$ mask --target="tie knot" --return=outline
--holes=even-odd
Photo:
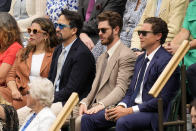
[[[144,63],[147,63],[149,60],[147,56],[144,61]]]

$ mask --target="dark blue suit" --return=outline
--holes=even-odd
[[[91,52],[90,51],[79,38],[77,38],[70,49],[63,66],[61,72],[61,74],[59,86],[59,92],[55,92],[54,101],[55,102],[62,102],[63,104],[67,101],[70,96],[72,92],[77,92],[79,95],[80,100],[87,96],[87,95],[91,89],[92,83],[94,79],[95,75],[95,61],[93,56]],[[48,78],[54,83],[56,77],[57,69],[58,58],[62,51],[62,45],[58,45],[55,49],[53,56],[49,74]]]
[[[158,111],[157,102],[157,98],[154,98],[150,95],[148,93],[151,88],[168,63],[171,58],[171,55],[162,47],[159,48],[155,54],[148,67],[146,71],[143,83],[143,87],[142,98],[143,103],[138,105],[140,112],[131,114],[123,117],[119,118],[116,123],[116,131],[141,130],[147,128],[155,130],[158,130],[158,118],[157,109]],[[179,70],[177,69],[170,78],[159,95],[160,96],[157,96],[162,98],[164,103],[164,120],[166,121],[168,116],[170,107],[170,103],[179,88],[180,78]],[[101,111],[93,115],[84,115],[82,118],[82,131],[93,130],[97,128],[109,127],[114,125],[114,122],[106,121],[104,117],[104,111]],[[133,94],[136,80],[143,61],[145,57],[145,52],[144,54],[139,56],[136,62],[134,74],[128,91],[125,96],[121,102],[127,103],[127,107],[130,107],[135,105],[133,101],[131,104],[131,97]]]

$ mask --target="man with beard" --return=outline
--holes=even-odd
[[[55,87],[54,102],[54,103],[51,107],[51,108],[57,116],[58,112],[59,113],[62,108],[62,106],[68,99],[73,92],[77,92],[80,100],[84,98],[88,94],[91,89],[91,86],[94,79],[95,73],[95,61],[93,56],[89,49],[85,46],[78,36],[82,27],[82,22],[81,18],[77,12],[67,10],[63,10],[62,13],[59,18],[57,23],[55,23],[56,27],[57,36],[59,40],[62,44],[58,45],[55,50],[53,56],[49,74],[48,78],[52,81]]]
[[[87,97],[80,102],[79,113],[80,116],[76,119],[76,131],[80,131],[80,126],[81,116],[84,114],[93,114],[98,112],[108,106],[116,104],[123,98],[128,88],[131,78],[133,74],[136,57],[134,53],[120,41],[119,35],[122,27],[122,17],[118,13],[110,11],[106,11],[97,16],[98,23],[98,27],[100,39],[102,44],[107,46],[107,51],[100,56],[97,61],[96,71],[96,75],[90,92]]]
[[[175,95],[179,88],[180,81],[180,77],[179,70],[175,71],[165,85],[157,98],[155,98],[148,94],[149,91],[152,87],[168,63],[172,56],[161,46],[164,43],[168,33],[167,23],[160,18],[154,17],[149,18],[145,19],[144,23],[138,32],[138,35],[140,38],[142,48],[145,49],[145,53],[139,56],[136,61],[134,72],[128,91],[125,96],[119,104],[115,108],[103,110],[95,114],[91,115],[85,115],[82,117],[81,128],[82,131],[90,131],[99,130],[104,128],[108,128],[116,125],[116,131],[142,131],[146,129],[157,131],[158,124],[157,101],[160,96],[163,100],[164,121],[166,121],[169,114],[170,107],[170,103]]]

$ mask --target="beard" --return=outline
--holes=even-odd
[[[111,44],[114,39],[113,34],[113,30],[112,32],[106,40],[105,42],[101,41],[102,46],[103,45],[107,45]]]
[[[67,41],[61,36],[63,35],[59,32],[57,32],[57,38],[60,43],[64,43],[62,42]]]

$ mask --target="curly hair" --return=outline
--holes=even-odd
[[[56,32],[55,28],[53,24],[49,19],[45,18],[37,18],[33,20],[32,23],[32,24],[34,23],[39,24],[42,30],[46,32],[49,36],[47,40],[46,38],[45,45],[45,51],[47,52],[51,52],[53,47],[55,47],[59,43],[56,36]],[[34,52],[36,48],[36,45],[34,45],[28,44],[27,47],[22,50],[21,57],[21,61],[25,61],[28,57],[28,56],[31,51]]]
[[[168,34],[168,27],[166,22],[160,18],[156,17],[148,17],[150,18],[146,18],[144,21],[144,23],[147,23],[152,24],[152,30],[154,34],[161,33],[162,35],[161,40],[160,38],[160,43],[163,44],[164,44]]]
[[[16,21],[9,13],[5,12],[0,12],[0,52],[4,52],[7,48],[15,42],[18,42],[22,47],[21,40],[20,31]]]

